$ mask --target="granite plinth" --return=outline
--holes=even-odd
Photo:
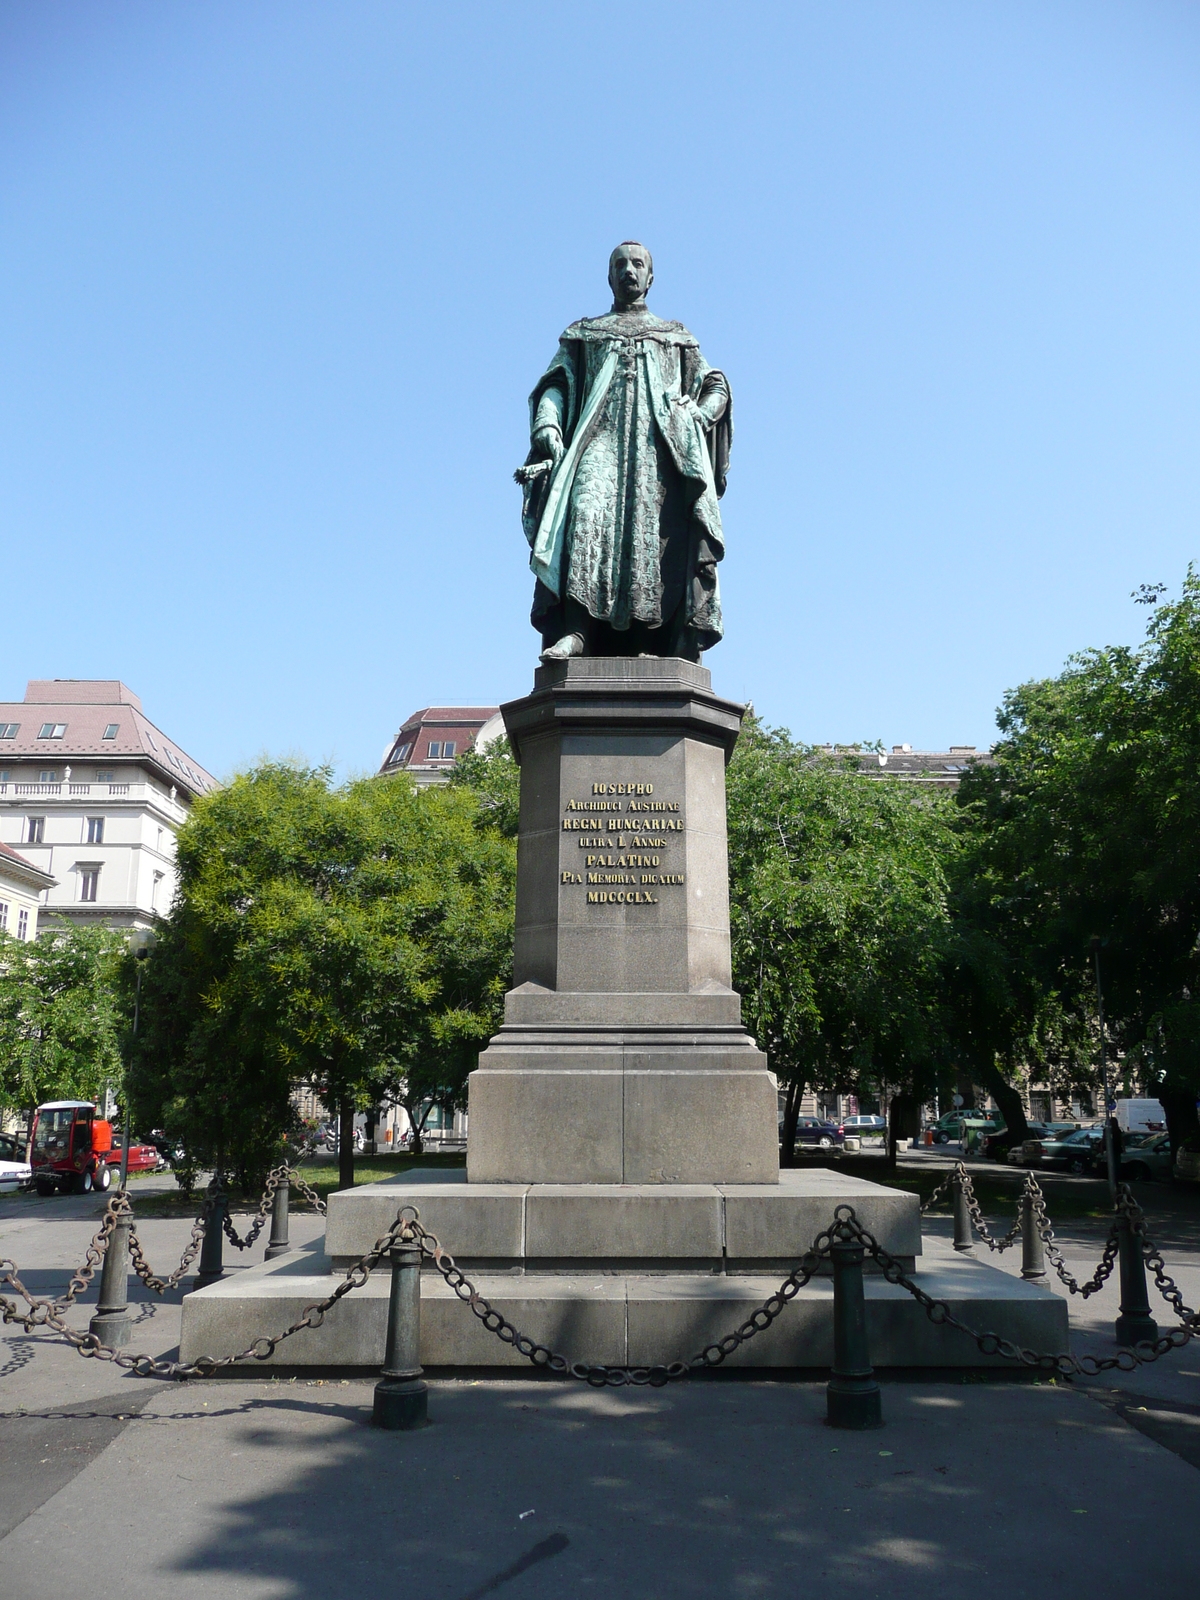
[[[460,1264],[493,1273],[544,1274],[579,1272],[735,1275],[788,1271],[833,1218],[836,1206],[848,1203],[884,1247],[911,1267],[922,1250],[917,1196],[825,1169],[786,1169],[776,1184],[475,1184],[462,1181],[462,1171],[424,1173],[362,1186],[330,1196],[325,1249],[336,1266],[350,1265],[385,1233],[402,1206],[412,1205]]]
[[[481,1293],[524,1332],[574,1361],[620,1365],[663,1364],[690,1357],[738,1326],[779,1286],[777,1276],[648,1275],[578,1272],[573,1274],[479,1275],[475,1280]],[[233,1354],[294,1321],[340,1281],[317,1246],[242,1272],[183,1298],[181,1359]],[[1054,1292],[955,1253],[939,1242],[922,1261],[915,1280],[970,1326],[1040,1351],[1068,1348],[1067,1305]],[[1013,1363],[982,1355],[973,1341],[949,1326],[934,1326],[907,1292],[876,1275],[865,1279],[866,1321],[871,1358],[875,1368],[1012,1368]],[[364,1288],[346,1295],[318,1329],[306,1329],[276,1348],[265,1366],[378,1369],[383,1361],[389,1277],[385,1268],[374,1273]],[[437,1275],[422,1274],[420,1361],[425,1368],[471,1367],[527,1370],[530,1363],[488,1331]],[[726,1366],[758,1369],[827,1369],[832,1363],[833,1313],[831,1279],[812,1279],[769,1328],[734,1352]]]
[[[741,1183],[774,1181],[778,1172],[776,1082],[742,1021],[739,997],[731,986],[724,768],[740,728],[743,707],[714,696],[706,669],[673,659],[581,658],[538,669],[533,694],[501,708],[521,771],[513,989],[506,998],[505,1021],[469,1078],[469,1172],[471,1183]]]

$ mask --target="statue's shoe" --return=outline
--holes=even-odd
[[[550,663],[584,655],[584,639],[579,633],[571,633],[564,636],[552,646],[542,652],[540,658],[543,663]]]

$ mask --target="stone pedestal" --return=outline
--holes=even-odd
[[[538,669],[533,694],[501,708],[522,771],[514,975],[502,1027],[469,1080],[468,1176],[471,1183],[693,1184],[768,1183],[778,1181],[777,1092],[765,1058],[741,1024],[740,999],[731,986],[724,770],[739,731],[743,707],[713,695],[708,670],[676,659],[582,658]]]

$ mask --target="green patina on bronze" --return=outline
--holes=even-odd
[[[543,636],[544,660],[582,654],[679,656],[694,661],[723,636],[717,565],[725,551],[718,500],[724,492],[732,433],[730,390],[723,373],[707,365],[694,338],[682,324],[653,316],[644,300],[654,274],[648,250],[629,241],[612,252],[609,276],[615,303],[607,315],[575,321],[561,336],[558,351],[530,397],[531,450],[517,480],[524,485],[523,522],[536,581],[531,621]]]

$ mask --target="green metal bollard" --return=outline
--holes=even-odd
[[[265,1254],[265,1259],[270,1260],[289,1251],[289,1184],[286,1178],[276,1187],[273,1198],[271,1235]]]
[[[1028,1281],[1046,1277],[1043,1239],[1038,1229],[1033,1196],[1026,1192],[1022,1199],[1022,1218],[1021,1223],[1022,1245],[1022,1277]]]
[[[1134,1229],[1129,1215],[1123,1211],[1117,1220],[1121,1295],[1120,1314],[1115,1323],[1115,1337],[1119,1345],[1131,1347],[1143,1342],[1157,1339],[1159,1329],[1150,1312],[1140,1235]]]
[[[132,1321],[127,1302],[129,1219],[125,1217],[117,1222],[109,1239],[103,1262],[97,1309],[89,1324],[89,1332],[98,1338],[104,1347],[112,1349],[121,1348],[130,1342]]]
[[[831,1247],[834,1287],[834,1360],[831,1378],[827,1386],[827,1423],[833,1427],[862,1430],[883,1426],[880,1389],[873,1376],[866,1327],[863,1279],[863,1245],[849,1242],[834,1242]]]
[[[373,1425],[393,1431],[416,1429],[427,1424],[427,1390],[419,1360],[420,1330],[420,1275],[421,1253],[419,1245],[414,1241],[394,1243],[390,1251],[391,1275],[385,1355],[381,1377],[374,1390]]]
[[[223,1223],[226,1210],[226,1200],[223,1186],[219,1181],[211,1210],[206,1222],[196,1283],[196,1288],[203,1288],[223,1278]]]
[[[972,1226],[966,1192],[962,1181],[963,1173],[956,1170],[953,1183],[954,1201],[953,1211],[954,1221],[954,1250],[961,1252],[970,1252],[973,1248]]]

